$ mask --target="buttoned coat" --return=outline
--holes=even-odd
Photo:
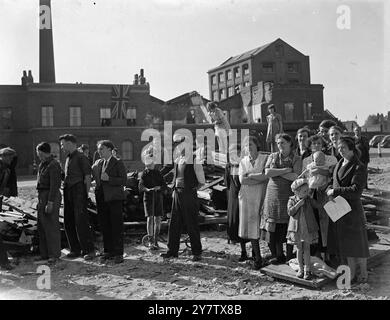
[[[337,254],[343,257],[368,257],[369,255],[367,232],[365,225],[366,221],[362,204],[361,199],[362,192],[365,185],[367,171],[366,167],[362,164],[355,155],[344,167],[342,158],[336,166],[333,175],[333,181],[334,197],[341,196],[348,202],[351,207],[351,211],[335,222],[329,219],[328,238],[328,252]]]
[[[124,188],[127,179],[127,175],[125,167],[122,160],[116,158],[112,156],[108,162],[107,167],[105,171],[109,177],[108,181],[101,181],[102,167],[105,159],[98,159],[92,167],[92,171],[93,177],[96,183],[95,193],[98,193],[99,189],[102,188],[104,195],[104,200],[105,202],[117,200],[124,200],[125,198]]]

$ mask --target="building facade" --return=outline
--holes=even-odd
[[[281,39],[277,39],[273,42],[228,59],[219,66],[208,71],[209,81],[209,91],[210,99],[221,102],[222,107],[226,104],[231,109],[238,109],[233,111],[234,115],[230,115],[231,121],[253,123],[266,122],[267,108],[270,103],[275,104],[276,112],[280,113],[286,122],[306,121],[317,120],[323,117],[324,106],[323,101],[323,85],[310,83],[310,69],[309,56],[304,55]],[[231,106],[231,102],[238,99],[234,96],[241,96],[242,105]]]

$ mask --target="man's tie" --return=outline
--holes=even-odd
[[[102,176],[103,172],[104,174],[107,167],[107,163],[108,161],[104,159],[103,162],[101,174]]]

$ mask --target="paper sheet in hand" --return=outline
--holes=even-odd
[[[333,201],[330,201],[325,204],[324,207],[325,210],[333,222],[335,222],[339,219],[346,214],[351,211],[351,208],[347,201],[342,197],[341,196],[337,196]]]

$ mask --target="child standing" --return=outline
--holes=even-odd
[[[295,244],[297,247],[297,257],[299,266],[299,270],[297,274],[297,277],[307,280],[311,280],[310,244],[316,243],[318,240],[318,231],[319,229],[313,211],[314,200],[308,196],[309,194],[309,187],[305,179],[297,179],[292,183],[291,188],[294,193],[294,196],[290,197],[288,203],[288,213],[290,217],[287,236],[287,242],[290,244]]]
[[[144,209],[145,215],[147,219],[147,233],[150,238],[153,239],[153,245],[149,248],[152,250],[156,250],[159,248],[157,239],[160,232],[161,221],[163,214],[163,193],[166,189],[166,184],[162,175],[159,170],[155,169],[155,165],[153,161],[150,160],[145,163],[146,167],[141,176],[139,184],[139,191],[144,193],[143,199],[144,205]]]

